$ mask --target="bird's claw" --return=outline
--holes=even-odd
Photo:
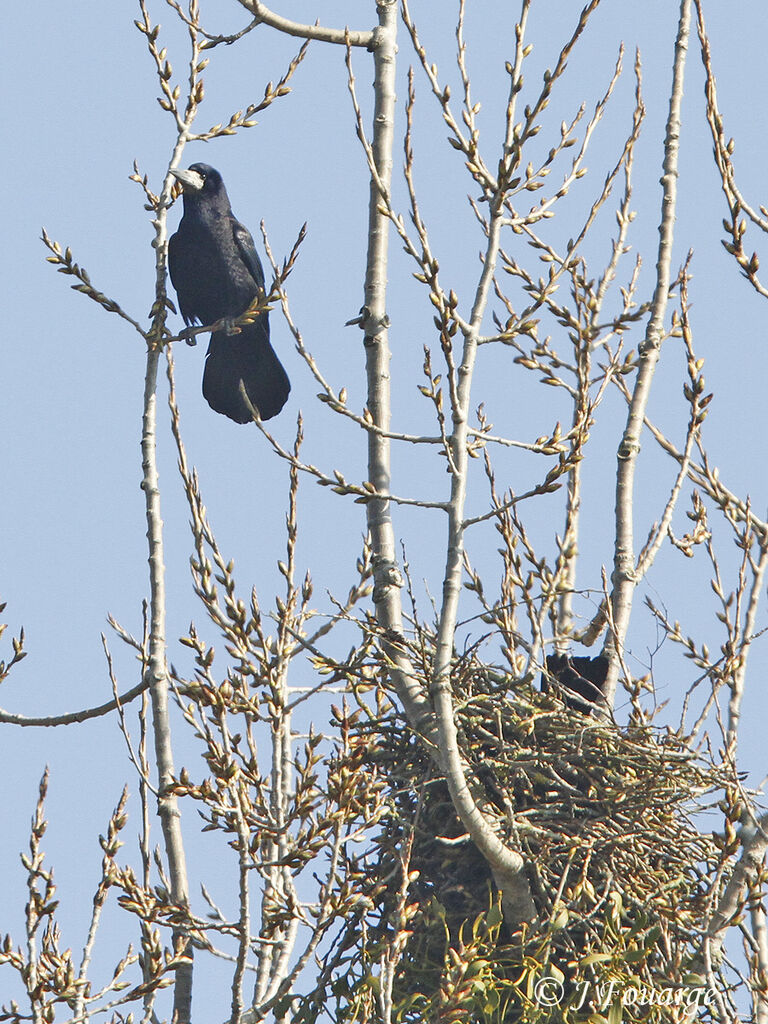
[[[236,317],[228,317],[226,318],[222,318],[222,324],[224,333],[228,336],[235,335],[241,333],[241,327],[236,324]]]
[[[197,338],[193,328],[187,328],[179,333],[179,338],[184,340],[188,346],[193,347],[197,345]]]

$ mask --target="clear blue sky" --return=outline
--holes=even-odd
[[[132,26],[138,5],[125,3],[15,6],[4,17],[9,46],[2,65],[5,133],[5,328],[0,346],[0,428],[4,437],[0,513],[0,593],[10,634],[25,625],[28,655],[3,688],[0,705],[28,715],[53,714],[101,703],[110,696],[100,638],[108,612],[137,634],[148,584],[139,444],[144,357],[141,341],[128,326],[73,291],[46,263],[40,228],[71,249],[99,288],[144,322],[153,297],[152,231],[139,188],[128,180],[134,158],[157,189],[169,158],[173,126],[154,100],[159,91],[143,38]],[[304,220],[310,232],[289,286],[294,317],[328,378],[362,406],[364,374],[360,331],[342,326],[362,305],[367,194],[366,165],[356,140],[341,49],[313,44],[288,96],[260,115],[258,127],[230,139],[190,146],[184,164],[204,159],[223,173],[235,213],[255,234],[263,217],[276,255],[287,254]],[[765,310],[721,248],[723,203],[710,159],[711,145],[703,112],[703,75],[694,38],[687,72],[675,265],[694,247],[692,296],[695,340],[714,399],[705,437],[726,482],[764,514],[768,501],[764,412]],[[42,768],[52,766],[49,849],[72,930],[62,944],[79,947],[100,857],[97,841],[125,780],[137,786],[116,722],[104,719],[71,729],[38,731],[3,727],[0,929],[21,936],[23,874],[19,862]],[[633,245],[644,254],[643,287],[652,281],[660,200],[658,181],[677,12],[668,0],[633,5],[604,3],[551,104],[551,125],[572,115],[583,99],[590,111],[610,78],[620,40],[627,46],[624,77],[586,163],[595,172],[574,208],[582,211],[615,159],[631,118],[633,49],[641,47],[648,118],[636,158]],[[266,602],[278,584],[287,472],[256,430],[213,415],[199,392],[205,344],[176,351],[178,389],[188,454],[200,472],[204,496],[223,551],[235,559],[243,592],[255,583]],[[753,3],[736,22],[712,3],[709,19],[722,103],[745,192],[765,204],[766,127],[764,51],[768,12]],[[481,243],[463,197],[470,189],[422,76],[417,74],[417,183],[444,277],[468,307]],[[308,460],[364,479],[364,440],[315,401],[316,389],[276,312],[272,336],[293,381],[291,400],[274,427],[278,438],[290,445],[299,408],[305,416]],[[395,428],[430,431],[428,409],[414,389],[432,317],[396,241],[390,272]],[[200,122],[211,125],[262,96],[266,81],[277,79],[299,44],[264,27],[233,47],[214,51]],[[365,526],[361,508],[305,482],[300,560],[312,569],[319,603],[326,587],[345,593]],[[160,461],[169,591],[170,658],[184,671],[191,661],[175,641],[200,614],[189,587],[187,518],[165,409],[161,410]],[[469,59],[486,147],[499,137],[514,20],[485,3],[474,3],[468,16]],[[615,400],[612,413],[598,430],[585,519],[583,585],[599,586],[599,565],[610,560],[614,457],[624,412]],[[492,362],[480,368],[476,393],[496,424],[530,439],[548,431],[561,414],[529,381]],[[709,620],[707,576],[668,551],[643,588],[692,631]],[[415,577],[439,595],[444,526],[437,514],[417,511],[397,514],[396,531],[405,543]],[[580,4],[554,0],[532,5],[530,79],[551,64]],[[445,77],[454,83],[452,4],[413,0],[414,15]],[[765,775],[761,673],[766,660],[757,650],[745,712],[742,757],[754,781]],[[636,536],[639,542],[658,513],[674,473],[646,441],[641,468]],[[374,3],[293,1],[276,8],[297,19],[363,28],[373,24]],[[664,357],[650,413],[682,435],[682,357],[671,347]],[[443,498],[447,477],[418,452],[396,453],[394,490]],[[180,78],[187,45],[170,9],[155,0],[151,9]],[[248,20],[234,1],[203,0],[203,23],[213,32],[233,32]],[[660,655],[659,696],[677,705],[691,677],[685,663]],[[639,606],[631,639],[640,664],[655,644],[654,626]],[[114,637],[111,641],[122,687],[136,683],[136,663]],[[198,984],[196,1011],[224,1020],[227,1004]],[[354,54],[359,95],[370,110],[371,57]],[[398,113],[400,132],[410,43],[401,31]],[[491,531],[477,547],[477,562],[496,580]],[[193,891],[204,874],[211,849],[202,844],[193,851]],[[562,528],[555,505],[535,528],[544,539]],[[502,462],[508,487],[530,470],[512,457]],[[188,742],[178,738],[177,766],[195,755]],[[609,216],[599,237],[606,256],[612,224]],[[486,494],[478,474],[478,507]]]

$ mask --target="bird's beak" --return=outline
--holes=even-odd
[[[170,173],[179,181],[182,187],[185,192],[198,192],[203,188],[204,182],[204,178],[195,171],[188,169],[172,169]]]

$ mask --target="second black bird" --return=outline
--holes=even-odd
[[[182,183],[184,212],[177,231],[170,239],[168,252],[170,276],[178,297],[180,310],[186,324],[211,324],[222,319],[236,319],[249,307],[264,286],[264,275],[251,233],[234,218],[221,174],[207,164],[195,163],[187,170],[173,170],[173,174]],[[268,315],[264,311],[252,324],[242,325],[237,334],[221,330],[212,333],[203,375],[203,395],[213,409],[239,423],[251,422],[253,417],[241,393],[241,382],[250,401],[264,421],[278,414],[288,399],[290,382],[270,343]]]

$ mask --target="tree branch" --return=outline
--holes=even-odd
[[[367,262],[366,266],[364,340],[368,394],[367,408],[378,431],[368,433],[368,478],[378,494],[390,494],[390,442],[387,436],[391,419],[388,322],[386,304],[389,218],[380,209],[380,187],[388,193],[391,183],[394,134],[397,10],[397,0],[380,0],[377,7],[379,18],[374,54],[375,76],[375,99],[372,142],[373,168],[370,185]],[[366,504],[367,521],[373,553],[374,583],[373,599],[377,620],[386,632],[397,638],[403,635],[401,595],[402,577],[397,564],[389,498],[375,498]],[[434,729],[432,712],[425,694],[401,645],[385,639],[382,646],[391,667],[392,678],[411,725],[417,733],[432,733]]]
[[[124,705],[130,702],[137,696],[146,691],[150,683],[146,678],[117,698],[95,707],[57,716],[26,716],[16,714],[0,709],[0,723],[22,726],[47,727],[52,727],[83,722],[90,719],[103,716],[114,710],[120,705]]]
[[[637,580],[633,535],[634,481],[642,427],[656,366],[659,358],[671,280],[671,266],[677,191],[678,158],[684,74],[691,20],[691,0],[681,0],[679,22],[675,50],[673,82],[666,133],[662,182],[663,192],[656,284],[650,317],[644,341],[639,347],[639,366],[625,430],[618,451],[615,515],[615,536],[614,567],[612,575],[611,607],[615,630],[608,633],[603,653],[610,661],[604,692],[607,706],[613,706],[619,673],[620,653],[624,646],[629,625],[634,591]]]
[[[298,23],[275,13],[259,0],[239,0],[243,7],[252,13],[256,21],[267,25],[289,35],[342,45],[348,45],[372,49],[377,43],[375,30],[359,31],[332,28]]]

